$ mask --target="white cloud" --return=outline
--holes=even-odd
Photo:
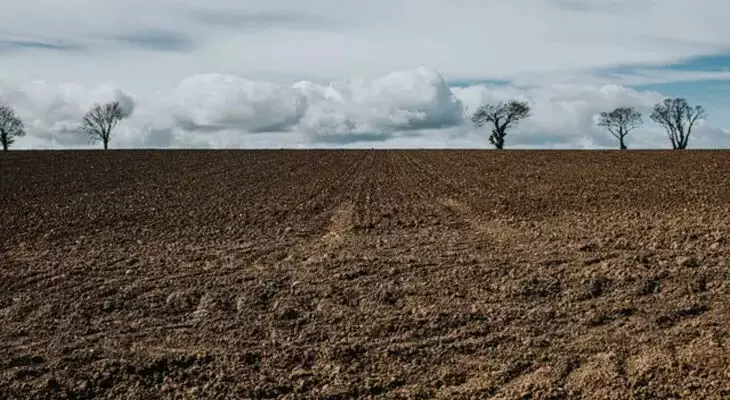
[[[316,85],[310,82],[301,82],[293,86],[306,94],[311,106],[299,127],[313,140],[326,142],[345,143],[353,140],[347,138],[360,137],[385,138],[399,132],[426,129],[447,128],[461,123],[463,115],[462,103],[453,96],[449,87],[439,72],[428,68],[420,68],[413,71],[394,72],[371,81],[360,78],[353,79],[344,84],[333,84],[326,87]]]
[[[450,87],[438,71],[430,68],[419,68],[414,70],[394,72],[375,79],[355,78],[325,86],[305,81],[288,86],[227,75],[213,74],[189,76],[170,92],[132,99],[131,95],[113,85],[90,87],[33,82],[25,85],[0,84],[0,100],[13,106],[26,123],[28,136],[17,140],[18,148],[88,147],[88,140],[78,129],[78,123],[84,112],[96,102],[120,100],[135,110],[132,116],[120,124],[112,139],[111,147],[338,147],[488,147],[488,129],[474,129],[468,116],[480,105],[514,98],[528,101],[533,109],[532,115],[507,135],[507,148],[615,148],[614,138],[595,125],[595,114],[624,105],[634,106],[644,113],[644,127],[632,132],[628,140],[629,148],[648,148],[667,147],[666,133],[647,118],[651,108],[664,97],[658,92],[636,90],[617,85],[553,85],[525,88],[513,86],[488,86]],[[711,120],[697,129],[689,147],[730,147],[730,132],[712,126]]]
[[[186,79],[174,90],[167,103],[178,126],[199,130],[221,131],[227,129],[238,129],[250,132],[272,132],[288,130],[302,118],[307,109],[307,98],[298,90],[266,82],[258,82],[227,75],[208,74],[192,76]]]

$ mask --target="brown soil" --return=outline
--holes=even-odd
[[[236,398],[337,399],[358,398],[529,399],[730,398],[730,152],[366,151],[128,151],[8,152],[0,160],[0,398]]]

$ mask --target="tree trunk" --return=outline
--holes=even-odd
[[[7,141],[3,138],[4,139],[0,140],[2,143],[3,151],[8,151],[8,146],[9,148]]]
[[[686,142],[685,144],[681,137],[677,137],[673,142],[673,149],[676,150],[683,150],[686,146]]]
[[[104,151],[105,150],[109,149],[108,148],[108,140],[104,139],[103,142]]]
[[[675,150],[678,148],[677,144],[676,135],[676,134],[673,129],[669,133],[669,138],[671,142],[672,146],[672,149]]]
[[[680,143],[679,145],[680,149],[686,149],[688,144],[689,136],[690,135],[686,135]]]
[[[505,134],[500,132],[494,131],[493,131],[491,136],[490,137],[490,142],[494,145],[497,150],[502,150],[504,146],[504,140]]]
[[[627,148],[627,146],[625,144],[624,137],[621,137],[620,140],[620,150],[626,150]]]

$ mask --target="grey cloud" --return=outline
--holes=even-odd
[[[89,136],[81,129],[81,125],[76,121],[68,119],[64,119],[53,123],[45,120],[43,125],[49,126],[45,129],[38,129],[33,131],[32,133],[36,138],[56,144],[62,147],[70,146],[71,147],[81,146],[89,144]]]
[[[176,127],[186,131],[192,132],[207,133],[213,133],[221,131],[226,129],[226,127],[222,125],[214,124],[200,124],[195,122],[190,119],[186,118],[177,118],[176,121]]]
[[[193,120],[191,116],[187,115],[178,116],[174,119],[176,127],[187,132],[192,132],[208,134],[231,130],[241,130],[250,133],[266,133],[290,131],[302,118],[306,108],[301,108],[297,113],[290,115],[282,115],[278,121],[275,117],[268,121],[265,117],[260,121],[252,121],[250,116],[242,115],[237,118],[232,116],[223,117],[212,123],[199,123]]]
[[[240,129],[250,133],[267,133],[289,131],[294,125],[298,123],[301,118],[302,117],[298,116],[284,120],[256,126],[250,126],[250,122],[245,120],[237,121],[230,120],[217,124],[200,124],[186,118],[177,119],[175,126],[187,132],[193,132],[209,134],[223,131]]]
[[[271,28],[331,28],[340,24],[330,19],[315,15],[291,12],[259,12],[253,13],[249,12],[213,11],[196,11],[191,13],[192,19],[205,24],[223,27],[245,30],[257,30]]]
[[[73,51],[82,50],[86,47],[79,43],[65,42],[59,42],[35,40],[12,40],[0,39],[0,53],[28,50],[44,50],[67,51]]]
[[[152,129],[147,133],[142,141],[142,146],[150,148],[168,148],[174,146],[176,139],[174,134],[171,129]]]
[[[247,126],[247,121],[239,121],[237,124],[232,121],[228,121],[224,124],[200,124],[188,119],[180,119],[176,120],[176,127],[187,132],[205,133],[206,134],[238,129],[243,130],[249,133],[265,133],[289,131],[299,120],[299,118],[287,120],[259,126]]]
[[[611,8],[616,6],[615,2],[611,3],[600,3],[595,1],[577,0],[553,0],[555,4],[564,9],[576,11],[587,11],[606,10],[610,10]]]
[[[317,135],[313,137],[313,142],[331,145],[345,145],[360,142],[385,142],[391,140],[396,136],[392,133],[380,133],[376,132],[358,133],[349,132],[349,133],[336,134],[332,135]]]
[[[296,115],[278,122],[272,123],[267,125],[263,125],[251,128],[250,131],[252,133],[267,133],[287,131],[291,130],[293,126],[297,124],[301,119],[303,115]]]
[[[639,12],[644,11],[654,4],[651,0],[632,0],[628,1],[624,0],[609,0],[605,1],[587,0],[552,0],[560,8],[573,11],[586,12],[599,12],[620,14],[628,12]]]
[[[167,123],[187,133],[214,134],[225,131],[253,133],[263,133],[288,131],[301,121],[308,109],[307,97],[295,89],[260,81],[252,81],[234,76],[218,74],[199,74],[185,79],[170,96],[163,101],[172,119]]]
[[[149,29],[145,30],[115,35],[110,36],[109,39],[129,45],[140,49],[149,50],[173,52],[186,52],[194,50],[196,46],[195,41],[187,35],[175,32],[162,30]]]

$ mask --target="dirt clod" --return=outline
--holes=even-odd
[[[698,262],[695,258],[686,256],[680,256],[675,259],[676,264],[681,267],[690,268],[694,268],[698,266]]]

